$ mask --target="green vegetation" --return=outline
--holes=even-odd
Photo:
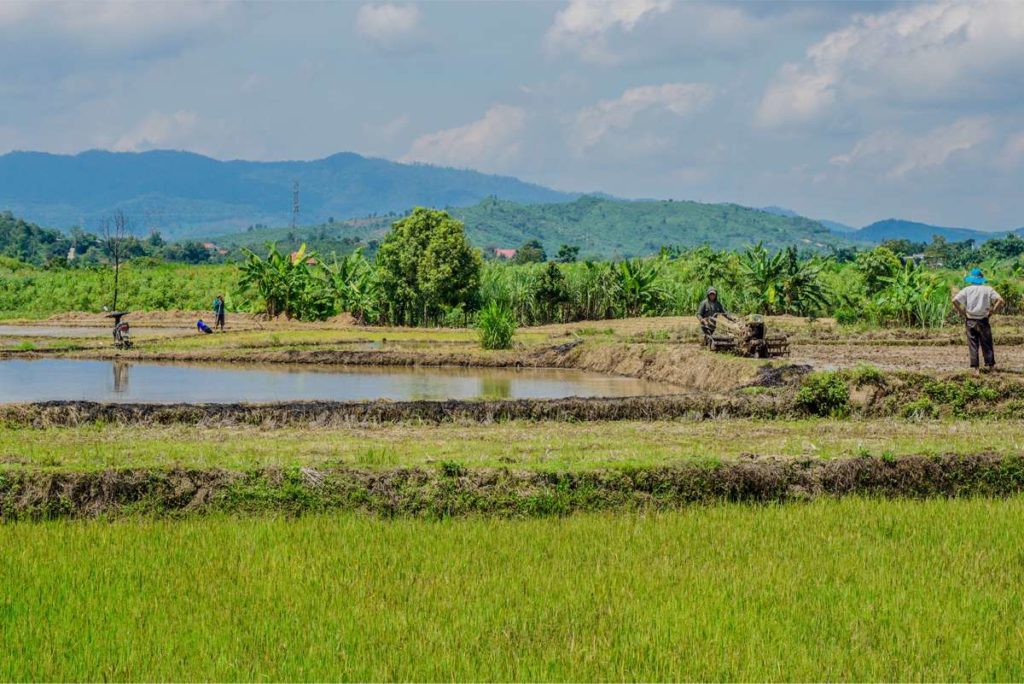
[[[389,323],[403,325],[429,324],[437,321],[453,309],[470,311],[477,309],[481,260],[479,251],[471,247],[466,238],[463,225],[443,212],[418,208],[407,217],[397,222],[381,244],[376,259],[383,319]]]
[[[16,218],[9,211],[0,213],[0,255],[29,264],[56,269],[77,266],[94,266],[110,261],[109,245],[100,236],[75,228],[67,234],[54,230],[43,228]],[[166,261],[195,264],[211,262],[217,255],[198,242],[190,241],[167,243],[158,231],[154,231],[144,238],[129,234],[118,245],[126,259],[145,257]],[[74,249],[74,259],[68,261]]]
[[[647,467],[735,459],[749,453],[786,458],[827,460],[863,456],[923,456],[990,454],[1010,457],[1024,450],[1024,422],[1018,419],[994,423],[960,419],[908,422],[900,418],[831,420],[812,418],[800,420],[754,420],[750,419],[587,422],[570,427],[559,421],[510,421],[487,424],[386,424],[346,427],[254,428],[250,426],[208,427],[191,425],[125,426],[97,423],[75,427],[31,428],[0,427],[0,472],[25,469],[61,472],[91,472],[112,469],[161,468],[227,469],[232,470],[339,466],[363,468],[430,467],[442,461],[456,462],[467,468],[514,468],[536,470],[582,471],[603,468]]]
[[[251,252],[247,252],[247,259],[240,267],[241,277],[239,284],[241,288],[253,290],[264,304],[266,314],[270,317],[282,315],[288,318],[312,319],[316,320],[325,318],[333,313],[333,298],[329,286],[332,281],[324,277],[319,270],[309,267],[317,264],[316,252],[307,252],[305,245],[292,255],[281,254],[274,245],[269,245],[266,259]]]
[[[247,249],[239,271],[230,266],[211,267],[209,271],[177,270],[149,257],[135,257],[126,263],[124,302],[132,309],[203,309],[211,291],[230,293],[229,309],[320,320],[347,310],[358,322],[409,325],[472,326],[480,308],[494,302],[512,311],[519,326],[641,316],[693,315],[708,286],[716,286],[726,307],[734,313],[787,314],[810,317],[834,317],[839,323],[930,328],[953,322],[950,304],[952,289],[962,284],[962,271],[899,258],[897,244],[866,251],[838,250],[830,257],[790,246],[774,252],[766,242],[735,251],[718,251],[706,246],[692,249],[662,248],[657,256],[613,261],[576,261],[576,248],[563,243],[556,261],[532,262],[544,256],[542,243],[532,239],[520,252],[528,263],[484,262],[467,240],[468,230],[444,212],[419,208],[394,224],[371,261],[354,238],[330,256],[300,246],[291,254],[271,244],[264,258]],[[0,256],[0,310],[7,316],[36,316],[68,310],[97,310],[111,301],[101,266],[65,268],[58,264],[41,269]],[[1024,255],[1013,237],[986,242],[987,253],[1002,257],[985,263],[985,273],[1008,302],[1005,314],[1024,312],[1024,288],[1019,283]],[[206,290],[197,307],[195,293],[205,285]],[[185,288],[178,285],[183,275],[191,280]],[[235,280],[225,281],[224,275],[235,272]]]
[[[238,291],[239,270],[235,265],[193,266],[166,264],[138,258],[120,266],[119,305],[132,311],[173,309],[206,311],[211,305],[213,296],[219,292],[226,294],[229,310],[247,309],[252,300]],[[103,305],[110,306],[113,292],[113,270],[102,266],[70,269],[37,269],[22,263],[0,258],[0,311],[4,317],[37,317],[69,311],[99,311]]]
[[[812,415],[841,418],[849,414],[849,390],[842,376],[835,372],[820,372],[810,374],[804,378],[795,398],[796,406]]]
[[[628,201],[585,196],[572,202],[528,205],[491,198],[469,207],[450,209],[451,213],[466,224],[468,236],[475,245],[493,248],[513,248],[535,239],[548,254],[555,254],[563,244],[577,246],[583,258],[602,259],[651,255],[667,244],[691,248],[706,245],[716,249],[740,249],[760,241],[770,250],[776,251],[796,243],[800,248],[821,251],[850,244],[844,237],[829,231],[819,223],[802,217],[786,217],[730,204],[708,204],[684,201]]]
[[[659,515],[583,515],[562,519],[424,521],[372,519],[353,515],[74,523],[10,524],[0,527],[0,640],[0,678],[7,680],[463,680],[965,680],[1015,680],[1024,677],[1019,652],[1022,607],[1018,590],[1024,575],[1019,559],[1019,528],[1024,499],[919,502],[842,499],[794,506],[712,506]]]
[[[510,309],[495,301],[491,302],[481,310],[478,317],[478,324],[482,349],[494,350],[511,348],[516,327],[514,316]]]

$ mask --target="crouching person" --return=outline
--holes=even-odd
[[[1002,297],[989,286],[980,268],[974,268],[964,280],[968,284],[953,297],[953,306],[966,322],[966,330],[971,368],[980,373],[979,353],[984,360],[986,371],[994,370],[995,365],[994,346],[989,317],[1000,310],[1004,304]]]

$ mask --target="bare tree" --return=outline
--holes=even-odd
[[[119,279],[119,271],[120,265],[126,255],[127,243],[132,231],[131,221],[121,209],[115,211],[113,215],[103,221],[101,228],[102,245],[113,265],[114,273],[112,310],[117,311]]]

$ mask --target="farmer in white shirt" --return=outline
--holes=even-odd
[[[993,370],[995,363],[993,341],[989,319],[990,315],[997,312],[1004,305],[1004,301],[994,289],[987,285],[981,269],[975,267],[964,280],[969,284],[953,297],[953,306],[966,321],[966,328],[971,367],[979,373],[979,346],[984,358],[986,370]]]

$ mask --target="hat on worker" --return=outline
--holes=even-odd
[[[715,294],[717,294],[717,290],[713,287],[709,287],[706,292],[706,295]]]
[[[977,285],[985,284],[987,281],[983,274],[982,270],[979,268],[973,268],[969,275],[965,277],[965,282]]]

